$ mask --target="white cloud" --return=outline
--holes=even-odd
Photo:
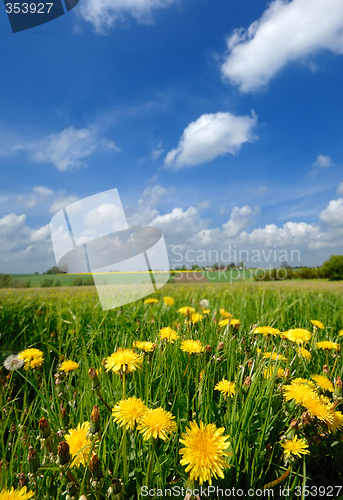
[[[147,203],[154,206],[158,204],[159,203],[161,198],[167,193],[167,189],[163,188],[162,186],[156,185],[155,186],[151,186],[145,189],[143,193],[143,195],[145,198]]]
[[[322,222],[327,225],[333,227],[343,227],[343,199],[339,198],[338,200],[331,200],[328,206],[325,210],[320,213],[319,217]]]
[[[162,147],[162,142],[161,140],[155,149],[153,149],[151,156],[154,161],[158,159],[164,152],[165,151]]]
[[[32,160],[41,163],[51,163],[59,170],[63,172],[69,170],[78,168],[83,166],[83,159],[94,153],[97,149],[102,148],[116,151],[117,153],[120,150],[113,141],[99,138],[97,130],[92,128],[76,129],[73,126],[56,133],[51,134],[41,140],[24,147],[23,149],[29,149]]]
[[[252,117],[246,116],[236,116],[228,112],[219,112],[214,114],[205,114],[201,116],[195,121],[189,124],[184,131],[177,148],[168,152],[165,159],[165,165],[176,170],[184,167],[188,167],[214,160],[217,156],[222,156],[228,153],[237,154],[242,144],[246,142],[251,142],[258,138],[252,134],[252,130],[255,126],[257,122],[257,116],[252,112]]]
[[[49,213],[54,214],[58,212],[60,210],[77,201],[78,201],[79,198],[75,196],[71,195],[67,196],[61,195],[63,196],[58,196],[56,199],[49,208]]]
[[[258,206],[254,210],[247,205],[241,208],[236,206],[233,208],[230,219],[227,223],[223,224],[223,232],[226,237],[234,237],[238,235],[244,229],[250,225],[254,222],[254,216],[258,215],[261,212]]]
[[[22,273],[46,270],[50,266],[55,264],[52,254],[52,250],[50,240],[50,229],[49,224],[36,229],[26,226],[26,215],[22,214],[18,215],[11,213],[0,218],[0,273]]]
[[[90,22],[98,33],[102,33],[112,26],[117,22],[121,22],[129,15],[136,19],[137,22],[144,23],[150,23],[153,21],[152,14],[153,9],[165,8],[176,2],[176,0],[84,0],[80,3],[80,7],[78,10],[79,14],[85,21]]]
[[[55,195],[54,191],[50,189],[43,186],[37,186],[33,188],[31,195],[18,195],[13,201],[27,209],[35,208],[37,206],[46,202],[50,199]]]
[[[318,155],[316,161],[312,164],[314,167],[325,168],[330,167],[334,165],[331,160],[330,156],[320,155]]]
[[[256,91],[267,84],[271,78],[279,72],[289,63],[299,60],[323,50],[329,50],[337,54],[343,54],[343,4],[341,0],[295,0],[291,1],[283,0],[274,0],[265,11],[259,20],[252,23],[248,29],[241,28],[235,31],[227,40],[228,52],[221,67],[223,76],[233,84],[238,86],[242,92]]]
[[[337,190],[337,194],[341,195],[342,193],[343,195],[343,182],[341,182],[338,187]]]

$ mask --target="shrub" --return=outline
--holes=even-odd
[[[94,278],[92,277],[91,277],[85,281],[84,284],[86,286],[95,286]]]
[[[48,278],[44,279],[41,283],[41,287],[52,287],[53,285],[53,279],[46,279]]]
[[[8,274],[0,274],[0,288],[7,288],[11,286],[12,280],[11,276]]]
[[[82,286],[83,284],[82,278],[78,278],[80,277],[76,278],[73,281],[72,286]]]
[[[342,280],[343,278],[343,255],[331,255],[328,261],[324,262],[323,266],[322,267],[324,272],[330,280]]]
[[[281,281],[287,279],[293,279],[294,277],[293,269],[289,268],[281,267],[283,268],[273,269],[260,269],[255,273],[254,278],[255,281]]]
[[[57,280],[55,284],[56,287],[60,287],[63,286],[60,280]]]

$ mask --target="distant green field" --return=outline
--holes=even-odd
[[[171,277],[175,284],[190,281],[193,283],[201,282],[216,283],[230,283],[250,282],[254,281],[255,271],[254,269],[239,270],[235,268],[224,271],[205,271],[201,272],[192,270],[179,272],[181,271],[171,272]],[[30,287],[41,287],[44,280],[53,280],[52,286],[56,286],[56,282],[60,282],[62,286],[73,286],[74,280],[78,278],[82,280],[83,284],[92,277],[92,274],[83,273],[82,274],[12,274],[11,277],[23,286],[23,284],[30,282]],[[140,284],[149,282],[150,280],[146,273],[140,272],[136,272],[120,273],[115,272],[104,274],[102,279],[108,284],[112,283],[121,284]]]

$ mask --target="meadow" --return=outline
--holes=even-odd
[[[94,287],[67,287],[0,290],[0,336],[1,348],[0,499],[68,499],[181,498],[205,498],[201,488],[211,497],[290,498],[319,497],[337,499],[343,498],[342,398],[343,284],[316,280],[309,282],[248,283],[240,284],[169,284],[148,298],[105,312],[101,308]]]

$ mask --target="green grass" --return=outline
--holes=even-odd
[[[61,499],[69,480],[65,469],[60,476],[54,457],[37,440],[39,419],[46,416],[53,432],[69,430],[89,419],[94,404],[100,407],[102,437],[96,448],[104,474],[102,481],[92,485],[88,467],[70,468],[80,487],[76,498],[84,493],[88,500],[106,498],[113,475],[123,480],[127,463],[128,473],[126,484],[127,497],[142,498],[141,488],[148,480],[147,470],[151,455],[151,446],[137,430],[127,432],[123,441],[123,429],[115,424],[104,402],[111,408],[121,399],[123,388],[121,377],[113,372],[105,373],[102,361],[118,348],[131,348],[134,340],[149,340],[157,343],[156,351],[145,355],[142,367],[126,377],[126,395],[140,397],[151,408],[161,407],[174,414],[178,429],[165,442],[159,438],[156,443],[150,483],[151,488],[162,488],[174,485],[184,486],[187,480],[185,469],[180,463],[180,438],[190,421],[212,423],[225,428],[224,434],[230,436],[228,464],[224,479],[214,479],[213,484],[221,488],[262,489],[264,485],[278,479],[287,469],[280,440],[294,418],[301,421],[302,407],[283,400],[282,387],[295,377],[309,377],[314,373],[321,374],[326,363],[329,367],[329,376],[332,381],[343,376],[341,356],[316,349],[314,336],[306,347],[311,350],[312,360],[307,362],[297,354],[296,345],[279,337],[265,337],[251,333],[254,324],[274,326],[281,331],[299,327],[312,330],[311,318],[324,322],[325,329],[316,332],[316,339],[343,343],[338,333],[343,326],[342,312],[343,298],[341,285],[315,281],[308,284],[279,283],[168,285],[153,296],[160,300],[155,306],[145,305],[143,300],[106,312],[102,311],[94,287],[42,289],[8,289],[0,291],[1,364],[8,355],[30,347],[43,350],[45,360],[41,369],[8,372],[2,367],[1,386],[0,448],[3,460],[0,471],[0,488],[17,487],[17,472],[29,473],[27,454],[30,445],[36,448],[42,466],[30,479],[29,489],[35,492],[37,499]],[[291,473],[280,486],[289,487],[295,499],[295,488],[304,485],[309,487],[340,485],[343,471],[342,432],[329,433],[326,424],[314,421],[310,428],[298,429],[298,435],[309,442],[310,455],[295,461]],[[179,307],[190,306],[201,312],[198,303],[203,298],[209,299],[211,313],[196,325],[184,324],[185,317],[178,312]],[[289,369],[289,377],[263,377],[264,369],[276,366],[273,361],[263,359],[258,350],[282,353],[288,362],[278,362],[277,368]],[[59,397],[54,378],[62,357],[76,361],[80,368],[68,375]],[[199,339],[211,352],[190,356],[179,349],[182,338]],[[236,383],[236,395],[227,401],[213,386],[224,378]],[[242,322],[238,329],[219,327],[221,307],[230,312]],[[181,338],[173,344],[159,343],[159,329],[168,325],[176,330]],[[100,369],[100,394],[92,390],[88,373],[90,367]],[[161,298],[166,295],[174,297],[175,306],[165,306]],[[62,405],[67,411],[69,422],[64,427],[60,411]],[[243,384],[247,376],[251,376],[251,386]],[[274,489],[274,498],[278,498],[279,484]],[[224,342],[223,350],[218,351],[218,342]],[[332,392],[327,395],[333,402]]]

